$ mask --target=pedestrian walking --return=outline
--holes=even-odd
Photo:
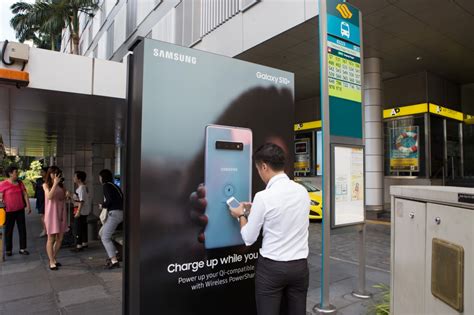
[[[285,153],[277,144],[267,143],[259,148],[254,155],[255,166],[263,182],[267,185],[266,189],[256,194],[253,203],[245,202],[241,203],[239,207],[230,209],[232,217],[239,218],[242,238],[248,247],[255,243],[263,229],[263,239],[257,264],[255,284],[257,309],[258,315],[277,315],[281,312],[293,315],[306,315],[306,301],[309,279],[309,274],[307,260],[309,250],[308,245],[308,210],[310,206],[310,199],[305,188],[291,180],[284,172],[285,164]],[[280,309],[283,304],[284,309]]]
[[[45,220],[46,232],[48,237],[46,247],[47,254],[49,259],[49,268],[52,270],[57,270],[62,265],[57,262],[56,258],[62,243],[63,237],[68,228],[67,223],[67,215],[65,206],[66,196],[66,191],[62,183],[62,172],[57,166],[51,166],[48,170],[45,183],[42,185],[45,193]]]
[[[27,248],[27,234],[26,227],[25,208],[29,215],[31,212],[31,207],[25,186],[18,178],[18,168],[15,166],[10,166],[6,168],[5,174],[8,178],[0,183],[0,199],[4,204],[6,209],[5,236],[6,256],[12,256],[13,234],[15,223],[16,223],[19,235],[20,247],[19,253],[22,255],[29,255]]]
[[[106,269],[111,269],[120,267],[117,257],[117,250],[112,240],[112,236],[119,224],[123,222],[123,194],[120,188],[114,184],[112,172],[110,170],[104,169],[99,174],[99,179],[103,187],[104,201],[99,207],[104,211],[106,211],[107,215],[104,224],[99,233],[103,244],[108,256],[109,257],[105,266]]]

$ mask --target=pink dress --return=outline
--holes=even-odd
[[[45,214],[44,218],[46,229],[47,235],[62,233],[66,232],[68,228],[67,225],[67,216],[65,208],[65,192],[63,188],[57,187],[55,191],[52,199],[45,197]]]

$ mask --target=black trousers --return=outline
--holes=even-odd
[[[309,273],[307,261],[306,259],[297,260],[285,262],[274,261],[260,256],[257,263],[255,287],[256,293],[256,297],[257,311],[259,315],[278,315],[282,314],[293,315],[306,315],[306,301],[309,282]]]
[[[74,219],[74,227],[76,239],[76,245],[80,245],[83,243],[87,243],[88,241],[88,236],[87,215],[80,215],[79,217]]]
[[[27,249],[27,235],[26,230],[25,209],[17,211],[11,212],[6,212],[5,233],[5,244],[7,252],[11,252],[12,248],[13,234],[15,223],[16,222],[19,234],[20,249]]]

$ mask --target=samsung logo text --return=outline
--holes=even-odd
[[[236,168],[221,168],[221,171],[224,172],[238,172],[238,169]]]
[[[170,51],[155,49],[157,48],[153,49],[153,54],[154,56],[179,62],[193,64],[197,64],[197,58],[192,56],[182,54]]]

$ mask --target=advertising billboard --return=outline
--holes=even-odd
[[[419,126],[407,126],[409,127],[392,128],[390,131],[390,171],[404,171],[419,172]]]
[[[281,146],[287,154],[286,174],[293,174],[294,77],[291,73],[218,55],[144,38],[134,49],[130,61],[126,167],[124,182],[126,194],[126,227],[125,310],[126,314],[256,314],[254,291],[255,265],[259,255],[259,242],[248,248],[242,241],[238,222],[230,216],[226,200],[232,197],[242,202],[251,201],[255,193],[265,188],[252,162],[252,153],[264,143],[272,142]]]

